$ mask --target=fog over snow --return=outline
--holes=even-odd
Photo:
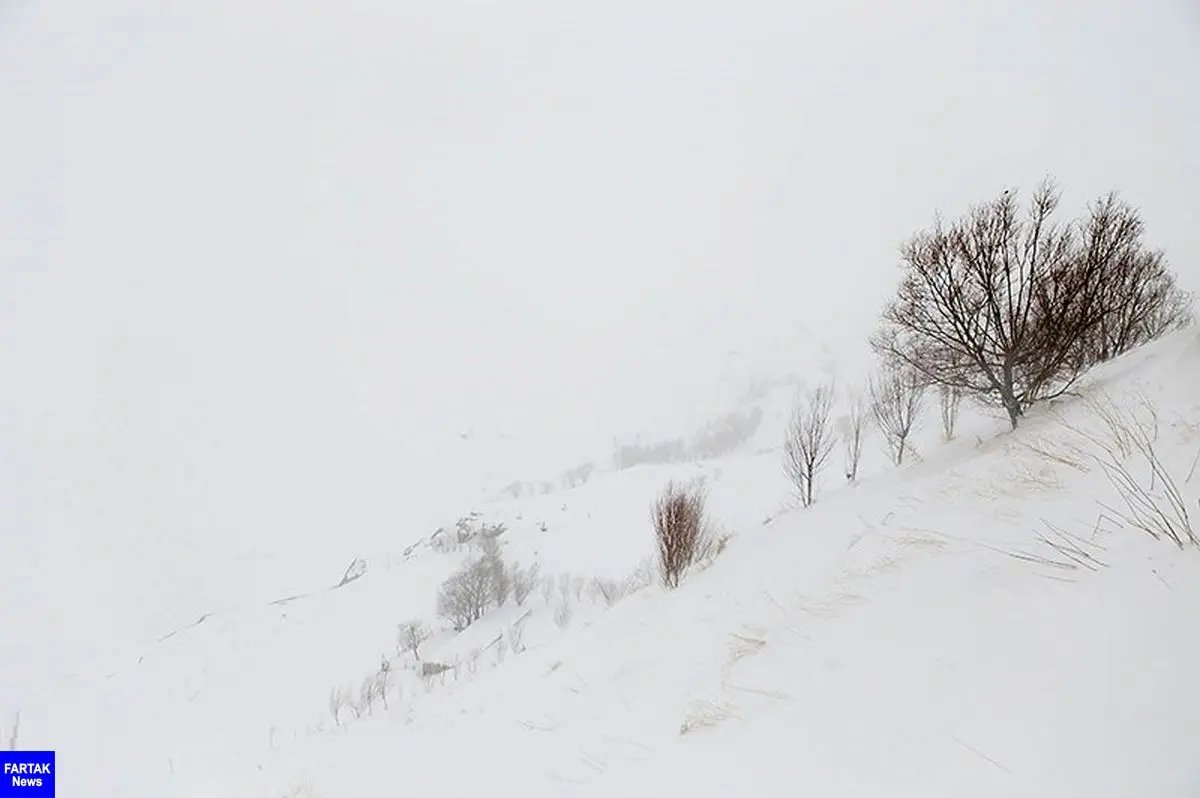
[[[1068,213],[1112,187],[1143,209],[1151,245],[1165,247],[1186,288],[1200,288],[1200,15],[1187,0],[1007,3],[573,2],[440,3],[290,0],[7,2],[0,6],[0,576],[23,590],[20,614],[46,620],[36,644],[67,659],[155,636],[212,608],[335,576],[289,565],[327,550],[331,573],[359,543],[415,537],[467,507],[483,488],[605,457],[614,438],[679,433],[729,405],[751,377],[832,364],[850,380],[865,368],[864,339],[893,284],[896,247],[940,210],[952,215],[1008,186],[1027,189],[1048,172],[1063,182]]]

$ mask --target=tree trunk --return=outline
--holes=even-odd
[[[1019,420],[1022,413],[1018,405],[1006,403],[1006,409],[1008,413],[1012,431],[1013,430],[1017,430],[1019,424]]]
[[[1002,383],[998,386],[1002,403],[1008,414],[1012,430],[1017,429],[1022,412],[1022,408],[1016,396],[1013,384],[1013,370],[1010,363],[1006,362],[1001,369]]]

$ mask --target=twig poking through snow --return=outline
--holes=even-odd
[[[10,731],[7,743],[8,750],[12,751],[16,751],[19,737],[20,728],[21,712],[19,711],[14,714],[13,724]]]
[[[367,572],[367,562],[359,558],[354,558],[346,569],[341,579],[334,587],[336,589],[344,586],[362,577]]]
[[[1011,769],[958,738],[950,733],[949,737],[963,747],[996,767],[1008,773],[1012,773]]]

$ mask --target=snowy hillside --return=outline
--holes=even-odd
[[[796,3],[788,0],[463,3],[364,0],[0,1],[0,676],[0,750],[54,749],[60,795],[90,798],[390,798],[398,795],[647,796],[1200,797],[1200,563],[1189,533],[1200,515],[1200,345],[1195,328],[1171,335],[1200,288],[1199,23],[1193,3],[1092,0],[1076,14],[1046,2]],[[797,397],[836,396],[826,430],[843,433],[865,385],[901,385],[901,361],[935,383],[899,465],[872,428],[859,470],[844,463],[841,439],[803,504],[784,468]],[[676,585],[661,584],[650,510],[670,490],[704,489],[713,536]],[[1008,414],[964,403],[951,435],[938,405],[955,390],[1003,397]],[[950,269],[975,285],[945,287],[921,266],[953,253],[991,268]],[[935,344],[987,330],[997,346]],[[1048,404],[1044,388],[1076,390]]]
[[[326,562],[331,579],[308,590],[207,615],[143,648],[101,658],[79,651],[66,678],[18,694],[21,746],[57,748],[63,795],[355,798],[513,790],[523,795],[860,796],[1190,796],[1200,794],[1200,692],[1193,686],[1200,667],[1200,548],[1154,539],[1135,522],[1195,525],[1200,514],[1200,338],[1190,329],[1096,370],[1076,396],[1039,410],[1014,434],[989,415],[969,410],[954,441],[942,442],[929,407],[917,444],[919,459],[896,468],[871,440],[858,485],[846,486],[832,463],[813,507],[792,510],[776,452],[751,447],[710,461],[597,472],[575,489],[480,504],[472,516],[364,557],[366,568]],[[656,583],[647,507],[668,479],[705,478],[713,517],[730,537],[725,550],[669,593]],[[434,614],[438,587],[498,524],[501,556],[528,579],[524,590],[458,634]],[[1108,445],[1152,504],[1127,506],[1098,461]],[[1155,479],[1126,432],[1143,423],[1163,470]],[[36,650],[9,647],[1,674],[37,673]],[[414,654],[397,640],[398,624],[422,620],[431,632]],[[1171,510],[1164,473],[1190,516]],[[768,392],[759,401],[778,407],[781,394]]]

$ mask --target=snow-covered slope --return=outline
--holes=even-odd
[[[1190,796],[1200,794],[1200,638],[1200,548],[1156,540],[1123,517],[1132,514],[1095,458],[1108,442],[1157,507],[1171,511],[1162,474],[1149,483],[1149,464],[1103,422],[1116,408],[1143,422],[1195,528],[1200,520],[1200,337],[1191,329],[1096,370],[1076,395],[1035,411],[1015,434],[990,415],[966,408],[956,441],[941,442],[931,405],[911,462],[892,468],[872,439],[858,485],[845,485],[836,455],[813,508],[795,509],[777,455],[754,442],[719,460],[598,472],[577,488],[481,503],[463,526],[503,522],[503,557],[540,568],[541,579],[518,607],[514,600],[457,634],[434,617],[436,589],[463,561],[471,544],[454,544],[454,524],[399,537],[390,550],[366,554],[366,573],[335,588],[349,561],[328,564],[331,579],[299,594],[218,611],[137,650],[96,657],[81,650],[62,679],[4,693],[21,712],[21,745],[57,749],[63,795],[362,798],[415,794],[690,796]],[[671,593],[654,584],[647,507],[668,479],[705,478],[713,517],[731,537],[725,550]],[[424,618],[436,632],[418,649],[431,674],[396,644],[397,623]],[[357,719],[351,705],[383,660],[390,670],[387,698]],[[763,436],[776,435],[790,391],[762,393]],[[37,648],[9,646],[0,675],[37,673]],[[331,695],[346,693],[335,720]]]

